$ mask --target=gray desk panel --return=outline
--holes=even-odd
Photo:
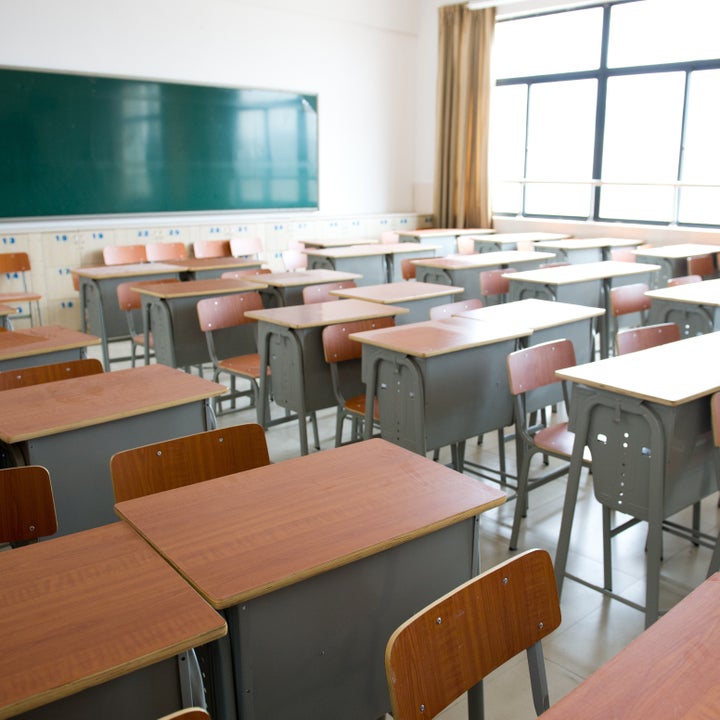
[[[648,324],[675,322],[680,328],[681,337],[690,337],[715,331],[720,329],[720,307],[704,305],[658,298],[652,298],[648,319]]]

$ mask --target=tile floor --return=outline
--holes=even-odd
[[[563,619],[560,628],[543,642],[551,702],[556,701],[643,631],[644,619],[641,612],[570,580],[565,580],[561,601]],[[599,504],[594,499],[591,478],[584,473],[577,505],[568,566],[570,572],[598,583],[602,577],[601,516]],[[661,608],[668,609],[704,580],[712,550],[693,545],[675,536],[665,534],[660,594]],[[535,718],[525,656],[520,654],[485,680],[486,717],[490,720],[521,720]],[[566,480],[562,478],[531,492],[528,516],[521,529],[519,549],[545,548],[554,556]],[[640,604],[644,603],[645,573],[644,551],[645,525],[641,523],[613,539],[614,590]],[[512,556],[508,546],[514,511],[514,500],[481,516],[481,568],[486,569]],[[276,462],[300,455],[297,422],[269,427],[267,437],[271,461]],[[480,446],[474,440],[467,442],[466,459],[488,466],[498,467],[497,433],[488,433]],[[717,494],[712,494],[702,504],[702,530],[716,535],[720,529],[720,516]],[[335,410],[318,411],[320,447],[326,449],[334,446]],[[218,417],[218,426],[257,421],[254,408]],[[442,713],[443,720],[459,720],[466,717],[464,703],[462,699]],[[514,444],[508,441],[506,448],[508,471],[514,473]],[[689,525],[690,510],[674,518]],[[449,463],[449,450],[443,449],[439,461]],[[273,418],[283,412],[274,406]],[[542,461],[537,455],[536,468]]]

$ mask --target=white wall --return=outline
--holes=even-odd
[[[0,0],[0,66],[47,69],[225,85],[239,85],[300,91],[319,94],[320,124],[320,212],[326,214],[405,212],[413,210],[413,181],[415,145],[414,111],[417,88],[415,63],[418,51],[419,2],[413,0],[163,0]]]

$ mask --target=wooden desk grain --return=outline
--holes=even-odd
[[[96,280],[100,280],[114,278],[122,278],[139,276],[148,276],[172,273],[178,273],[180,269],[185,269],[178,264],[183,261],[173,261],[173,263],[138,263],[122,265],[81,267],[73,269],[74,273],[81,278],[87,278]]]
[[[696,720],[720,717],[720,684],[717,679],[717,669],[720,662],[720,574],[714,574],[653,625],[567,695],[556,702],[542,716],[544,720],[594,720],[651,718],[655,720]]]
[[[503,492],[378,439],[325,451],[214,480],[117,504],[117,514],[134,528],[190,582],[216,609],[225,608],[364,558],[465,519],[503,503],[506,497]],[[191,538],[185,530],[190,525],[203,528],[202,539]]]
[[[485,268],[508,266],[514,263],[540,262],[554,258],[554,253],[517,250],[503,250],[491,252],[479,253],[467,255],[453,255],[445,257],[420,259],[412,261],[417,266],[446,269]]]
[[[645,264],[640,265],[618,261],[600,261],[596,262],[569,265],[517,272],[510,275],[512,288],[513,281],[553,285],[563,285],[632,276],[656,271],[660,269],[659,265]]]
[[[100,338],[57,325],[46,325],[0,334],[0,362],[21,357],[34,356],[67,350],[81,349],[100,344]]]
[[[82,691],[226,635],[226,623],[170,566],[122,522],[0,553],[0,718],[6,718]]]
[[[265,275],[258,275],[231,279],[213,278],[186,281],[179,283],[152,283],[137,286],[133,289],[142,294],[158,298],[173,299],[171,298],[204,297],[238,292],[258,290],[267,286],[264,279]]]
[[[225,386],[161,365],[145,366],[4,391],[2,395],[3,405],[13,411],[0,414],[0,440],[10,444],[98,424],[199,401],[222,394],[225,390]]]
[[[369,286],[364,286],[333,291],[332,294],[342,298],[357,299],[384,304],[388,304],[434,298],[446,297],[448,302],[452,301],[452,296],[464,290],[462,288],[432,283],[402,281]]]
[[[270,286],[284,288],[343,281],[356,279],[360,277],[357,273],[346,272],[322,269],[316,269],[314,270],[304,270],[269,273],[261,276],[263,282]]]

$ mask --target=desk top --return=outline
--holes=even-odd
[[[624,355],[609,358],[557,371],[558,376],[585,386],[594,387],[669,406],[679,405],[713,393],[720,390],[720,377],[717,360],[720,350],[720,333],[715,332],[678,341]]]
[[[604,261],[574,264],[516,272],[506,276],[512,280],[549,285],[559,285],[608,279],[614,277],[632,276],[660,270],[660,265],[641,263],[632,263],[608,260]]]
[[[570,250],[575,249],[588,249],[612,247],[627,247],[641,245],[645,241],[623,238],[598,237],[596,238],[577,238],[559,239],[543,240],[536,243],[536,247],[544,247],[552,249]]]
[[[7,718],[147,666],[227,634],[226,622],[181,577],[128,527],[121,522],[0,553],[0,667],[0,718]]]
[[[514,233],[495,233],[493,237],[486,239],[491,242],[497,240],[503,243],[518,242],[558,241],[572,236],[564,233],[538,232],[516,232]]]
[[[451,320],[427,321],[351,334],[350,338],[359,342],[416,357],[427,358],[491,344],[530,335],[532,331],[527,327],[510,327],[502,323]]]
[[[3,406],[13,411],[0,414],[0,440],[10,444],[190,403],[219,395],[226,390],[224,386],[161,364],[144,366],[1,391]]]
[[[452,236],[457,237],[469,235],[481,235],[494,234],[496,230],[487,228],[426,228],[424,229],[404,230],[398,231],[398,236],[408,236],[424,238],[441,237],[447,237]]]
[[[142,295],[168,299],[176,298],[209,296],[219,294],[227,294],[233,292],[248,292],[261,289],[267,286],[264,279],[265,275],[256,275],[239,278],[215,278],[187,281],[179,283],[155,283],[142,285],[132,288]]]
[[[504,251],[494,251],[462,255],[458,254],[435,258],[421,258],[412,261],[413,265],[451,270],[456,269],[470,269],[488,267],[496,267],[500,265],[508,265],[515,263],[549,260],[556,256],[552,253],[518,250],[508,250]]]
[[[120,265],[107,265],[88,267],[80,267],[72,270],[77,276],[97,280],[131,277],[138,276],[150,276],[156,274],[179,273],[186,270],[186,267],[182,267],[174,261],[172,264],[159,262],[155,263],[139,263]]]
[[[186,271],[205,271],[218,270],[249,269],[261,266],[261,261],[257,259],[253,260],[245,258],[227,257],[219,257],[217,258],[190,258],[179,260],[173,260],[170,264],[177,266]]]
[[[399,242],[397,243],[380,243],[372,245],[357,245],[332,248],[309,248],[304,251],[307,254],[321,257],[336,258],[359,257],[385,255],[391,255],[416,252],[420,251],[424,252],[441,249],[439,247],[423,243]]]
[[[57,325],[48,325],[7,332],[0,334],[0,360],[6,360],[10,359],[91,346],[100,344],[100,338]]]
[[[298,240],[307,248],[325,248],[342,247],[356,245],[372,245],[380,242],[380,238],[331,238],[327,239],[308,239]]]
[[[388,317],[408,313],[408,308],[399,307],[361,300],[347,299],[326,302],[266,309],[247,311],[245,316],[261,321],[288,328],[299,329],[318,327],[334,324],[383,317]]]
[[[225,608],[375,554],[453,524],[501,504],[506,499],[503,492],[381,439],[373,439],[273,464],[256,469],[116,504],[117,514],[129,523],[217,608]],[[187,527],[202,527],[201,535],[188,542]]]
[[[551,705],[542,717],[548,720],[607,720],[611,718],[650,718],[657,720],[720,718],[720,685],[717,680],[717,668],[720,661],[720,575],[714,574],[621,651],[567,695]]]
[[[449,296],[464,292],[464,288],[432,283],[399,281],[390,283],[335,290],[331,294],[344,298],[351,298],[379,303],[389,304]]]
[[[685,258],[690,257],[711,254],[720,252],[720,245],[693,243],[681,243],[670,245],[654,248],[640,249],[635,251],[638,257],[653,257],[671,259]]]
[[[362,277],[362,275],[355,273],[325,269],[311,269],[309,270],[302,270],[282,272],[274,272],[260,276],[261,281],[268,286],[275,287],[293,287],[344,281],[357,279]]]
[[[600,316],[606,313],[604,309],[569,303],[532,298],[528,299],[488,306],[460,313],[455,317],[484,321],[488,321],[532,329],[534,331]]]
[[[0,304],[0,316],[6,316],[14,314],[18,312],[18,308],[14,306],[4,305],[6,304]]]
[[[650,298],[690,303],[699,305],[720,306],[720,279],[713,279],[694,283],[691,283],[649,291],[645,294]]]

